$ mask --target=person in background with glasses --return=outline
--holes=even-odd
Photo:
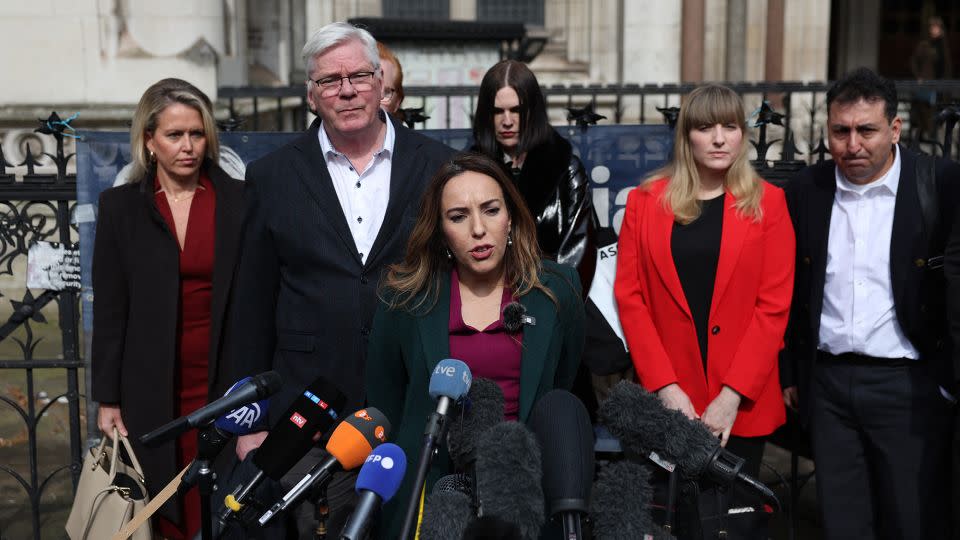
[[[283,377],[284,387],[271,398],[271,427],[304,386],[321,375],[338,386],[349,399],[345,409],[350,412],[364,406],[364,368],[368,337],[378,301],[376,290],[382,270],[401,259],[427,182],[454,150],[403,127],[381,109],[383,81],[376,40],[366,31],[341,21],[325,26],[311,36],[301,51],[307,76],[306,99],[317,118],[299,138],[251,164],[247,169],[248,195],[243,252],[238,271],[238,297],[234,305],[233,331],[226,342],[238,369],[234,379],[273,369]],[[335,532],[351,511],[356,473],[336,474],[327,489],[330,512],[329,529]],[[322,441],[281,482],[287,489],[323,456]],[[313,507],[301,504],[296,517],[300,538],[313,538]],[[242,459],[265,439],[266,431],[238,438],[237,455]]]
[[[401,64],[390,48],[380,42],[377,43],[383,77],[383,96],[381,100],[381,106],[396,119],[401,122],[404,120],[404,115],[400,107],[404,99],[403,82],[403,72]]]

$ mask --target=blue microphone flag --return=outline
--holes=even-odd
[[[269,404],[269,397],[258,401],[241,406],[226,413],[215,420],[215,426],[225,432],[239,436],[266,429],[265,425],[260,424],[261,419],[266,420]],[[224,395],[228,395],[236,389],[252,379],[248,376],[235,383]]]
[[[467,395],[471,385],[472,377],[469,367],[463,361],[452,359],[444,359],[437,364],[430,379],[429,388],[429,395],[436,400],[446,397],[454,401],[458,401]]]
[[[397,492],[402,481],[406,470],[406,456],[400,447],[392,443],[384,443],[377,446],[367,458],[358,475],[355,488],[358,493],[364,490],[374,492],[385,502],[389,501]]]

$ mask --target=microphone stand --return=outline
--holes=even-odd
[[[197,455],[182,478],[177,491],[178,496],[183,496],[194,484],[198,486],[199,491],[201,518],[201,540],[213,540],[211,497],[216,490],[216,476],[212,469],[211,462],[219,453],[230,438],[215,427],[212,422],[198,430],[198,448]]]
[[[315,540],[326,540],[327,536],[327,519],[329,515],[329,506],[326,493],[327,492],[326,483],[324,483],[315,490],[316,495],[313,497],[314,511],[314,516],[316,521],[315,534]]]
[[[417,512],[427,473],[438,446],[437,442],[443,440],[448,426],[445,407],[444,410],[431,412],[424,433],[424,438],[416,472],[411,498],[407,506],[400,535],[400,540],[407,540],[415,529]],[[441,404],[450,402],[442,399]]]

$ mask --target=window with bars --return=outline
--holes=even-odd
[[[383,10],[383,17],[388,18],[412,19],[429,20],[449,20],[449,14],[450,0],[383,0],[382,6]]]
[[[489,22],[499,21],[520,22],[531,25],[544,26],[544,0],[476,0],[477,20]]]

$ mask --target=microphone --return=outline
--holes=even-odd
[[[545,517],[544,497],[541,485],[542,469],[540,449],[534,436],[526,427],[517,422],[510,421],[501,423],[487,430],[477,445],[476,481],[480,502],[478,517],[494,517],[516,526],[524,540],[536,540],[539,536]]]
[[[421,492],[432,460],[440,443],[446,435],[447,423],[447,414],[451,405],[466,396],[471,386],[472,378],[469,367],[463,361],[452,359],[443,359],[435,367],[429,383],[429,395],[438,401],[437,409],[428,417],[410,496],[404,515],[400,538],[404,540],[409,538],[415,527]]]
[[[594,435],[588,412],[582,402],[570,392],[557,388],[544,394],[533,408],[527,423],[540,446],[543,466],[542,485],[550,518],[559,518],[562,525],[564,538],[568,540],[583,540],[582,515],[588,514],[594,471]]]
[[[534,326],[536,323],[536,319],[528,314],[525,306],[518,302],[514,301],[505,306],[502,313],[503,324],[505,329],[511,333],[515,333],[521,330],[524,325]]]
[[[400,447],[392,443],[385,443],[378,446],[367,458],[358,475],[355,488],[359,498],[356,508],[348,520],[340,536],[341,540],[361,540],[365,539],[377,509],[392,498],[398,490],[406,470],[406,456]]]
[[[191,462],[190,467],[181,479],[178,491],[181,495],[193,486],[199,479],[202,468],[218,455],[226,445],[234,436],[245,435],[256,430],[256,426],[260,419],[266,416],[269,404],[268,398],[244,405],[219,417],[215,421],[200,428],[197,433],[198,441],[197,457]],[[245,377],[231,386],[224,395],[228,395],[240,388],[244,387],[251,377]]]
[[[603,467],[598,474],[591,506],[591,513],[593,520],[593,532],[596,538],[615,540],[624,540],[662,538],[673,538],[653,522],[650,510],[653,498],[653,490],[650,484],[650,471],[642,465],[628,460],[622,460]]]
[[[225,508],[221,510],[218,519],[223,525],[232,513],[241,511],[249,495],[259,484],[265,475],[277,481],[304,456],[313,445],[338,419],[347,398],[337,387],[321,376],[312,382],[291,404],[281,417],[282,419],[270,432],[261,445],[253,455],[252,461],[258,472],[247,483],[239,485],[225,498]]]
[[[613,388],[608,398],[598,409],[598,418],[618,438],[625,449],[649,458],[670,471],[675,464],[686,476],[697,477],[704,476],[722,485],[728,485],[737,480],[750,486],[780,511],[780,503],[774,493],[759,481],[740,472],[744,461],[720,446],[718,438],[713,436],[704,424],[689,419],[678,411],[666,408],[659,398],[633,383],[622,381]]]
[[[269,522],[272,517],[298,504],[307,495],[315,489],[326,485],[334,473],[343,470],[351,470],[362,465],[373,449],[385,441],[391,428],[389,420],[376,408],[371,407],[357,411],[338,424],[326,445],[328,456],[312,467],[301,480],[257,520],[262,526]]]
[[[470,496],[458,489],[438,489],[444,477],[435,485],[433,490],[424,503],[423,517],[419,529],[419,540],[440,540],[459,539],[463,538],[466,528],[475,517],[471,504]]]
[[[204,425],[224,413],[240,406],[266,398],[277,392],[283,384],[280,375],[273,370],[257,375],[222,397],[185,416],[181,417],[142,436],[139,441],[146,446],[154,447],[174,438],[188,429]]]
[[[479,500],[475,486],[476,445],[486,430],[502,422],[504,418],[504,397],[501,387],[492,380],[484,378],[475,378],[459,415],[452,416],[448,437],[448,453],[455,468],[465,474],[465,478],[471,497],[473,510],[479,508]]]

